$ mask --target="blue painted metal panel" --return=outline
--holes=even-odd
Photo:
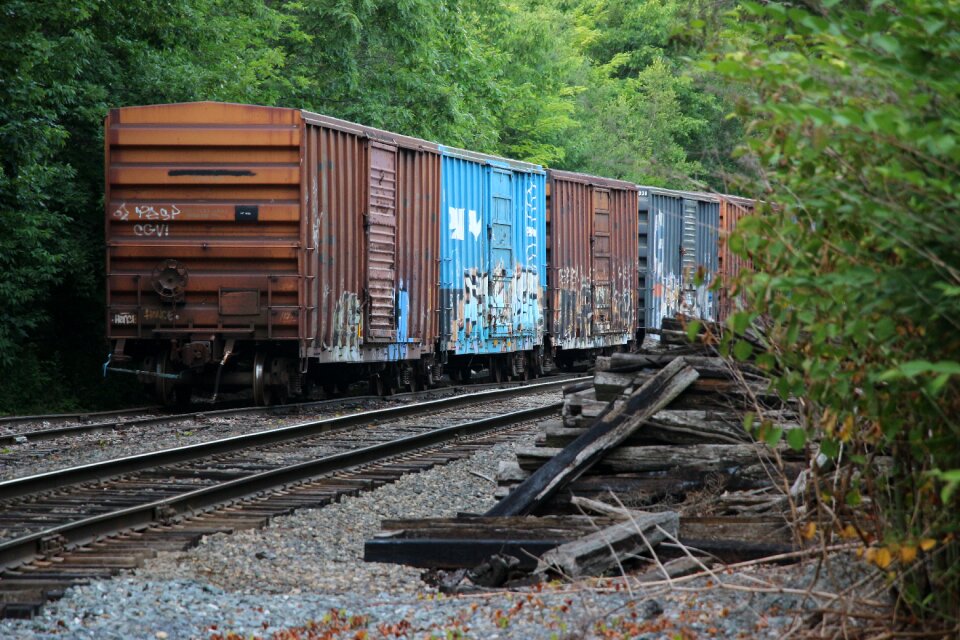
[[[544,295],[546,284],[545,174],[540,167],[453,149],[441,147],[441,265],[440,332],[442,346],[454,355],[499,353],[529,349],[542,342],[544,327]]]
[[[664,317],[673,317],[679,314],[714,321],[717,314],[716,293],[709,289],[718,271],[719,215],[719,200],[708,194],[674,191],[640,186],[639,220],[647,226],[646,242],[647,260],[644,287],[645,328],[659,329]]]

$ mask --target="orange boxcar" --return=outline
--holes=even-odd
[[[755,201],[751,199],[729,195],[720,195],[720,231],[718,276],[720,280],[718,303],[718,321],[723,322],[738,309],[745,306],[746,301],[742,293],[732,293],[734,282],[741,270],[751,268],[750,262],[730,252],[726,239],[732,234],[741,218],[753,214],[755,209]]]
[[[207,102],[112,109],[106,119],[107,336],[115,342],[111,359],[124,370],[136,370],[164,400],[188,397],[195,385],[252,389],[259,402],[302,390],[305,373],[327,385],[367,375],[378,385],[417,385],[431,375],[437,337],[437,305],[440,161],[435,144],[299,110]]]

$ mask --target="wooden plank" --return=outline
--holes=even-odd
[[[687,365],[683,358],[678,358],[631,395],[628,401],[611,405],[597,420],[594,426],[539,469],[486,514],[492,516],[522,515],[533,512],[570,481],[574,480],[612,449],[616,447],[649,418],[668,404],[699,377],[696,371]]]
[[[708,472],[760,463],[763,452],[769,454],[765,445],[757,444],[704,444],[700,445],[655,445],[635,447],[620,447],[608,452],[597,465],[598,469],[617,473],[628,472],[649,472],[682,469],[687,472]],[[538,447],[518,449],[516,456],[521,469],[537,472],[551,465],[566,449]],[[784,456],[799,456],[784,447],[781,452]]]
[[[435,539],[513,539],[517,540],[538,539],[573,539],[612,523],[611,519],[569,515],[565,516],[475,517],[386,520],[381,523],[382,530],[392,534],[383,536],[388,538],[397,532],[401,532],[404,539],[430,538]]]
[[[704,394],[719,394],[727,397],[734,396],[743,396],[747,391],[764,401],[778,404],[782,401],[778,396],[767,393],[768,386],[766,382],[747,381],[746,385],[737,380],[715,377],[702,377],[691,385],[689,392]],[[598,400],[608,401],[618,397],[633,387],[637,387],[648,381],[653,374],[645,371],[630,373],[609,371],[597,373],[594,379],[595,391],[589,396]],[[574,395],[569,397],[574,400]]]
[[[751,441],[742,426],[742,418],[738,413],[688,410],[662,410],[651,418],[644,427],[627,438],[623,444],[632,445],[657,443],[678,444],[737,444]],[[585,427],[569,426],[559,421],[555,421],[542,427],[543,445],[549,447],[564,447],[586,431]]]
[[[665,531],[675,538],[678,534],[679,518],[676,512],[666,511],[655,513],[634,512],[630,514],[630,519],[607,527],[576,540],[561,545],[543,554],[538,565],[538,571],[553,570],[572,578],[601,575],[640,554],[650,554],[649,548],[654,547],[667,538]]]
[[[541,540],[520,540],[502,539],[484,540],[462,539],[453,540],[428,538],[407,539],[399,538],[375,538],[364,542],[364,561],[400,564],[422,568],[453,569],[471,569],[478,566],[494,555],[511,556],[519,560],[518,569],[534,569],[537,565],[537,559],[551,549],[567,541],[567,539]]]
[[[733,563],[749,561],[774,556],[792,553],[798,550],[794,545],[790,544],[747,542],[743,540],[722,540],[700,539],[681,537],[680,542],[694,555],[706,554],[725,563]],[[664,543],[656,550],[661,557],[682,557],[686,555],[682,549]],[[786,560],[791,562],[796,560]]]

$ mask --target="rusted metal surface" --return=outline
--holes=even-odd
[[[177,338],[185,343],[226,339],[285,341],[301,356],[329,362],[413,359],[435,348],[437,322],[440,162],[435,144],[299,110],[216,103],[190,103],[113,109],[106,120],[106,207],[108,336],[113,339]]]
[[[626,343],[633,339],[638,324],[637,307],[638,258],[637,187],[630,183],[563,171],[549,170],[548,175],[548,327],[554,346],[567,350],[599,348]]]
[[[348,362],[414,359],[434,350],[436,338],[439,224],[440,162],[435,144],[323,116],[304,112],[306,180],[305,227],[309,232],[306,251],[307,305],[311,312],[306,334],[310,342],[308,353],[322,362]]]
[[[685,192],[640,186],[639,215],[641,227],[646,228],[646,239],[641,238],[640,244],[646,255],[645,271],[641,274],[643,282],[645,319],[644,326],[649,329],[659,329],[663,318],[679,314],[714,321],[717,314],[716,293],[710,288],[718,269],[718,250],[720,221],[719,198],[712,194]]]
[[[299,270],[300,154],[302,128],[298,112],[293,110],[212,103],[197,103],[111,109],[106,121],[106,213],[108,337],[113,338],[155,338],[215,332],[259,339],[295,340],[300,334]]]
[[[742,293],[737,291],[735,287],[735,280],[742,270],[751,268],[750,262],[731,252],[727,244],[727,240],[743,217],[753,215],[755,208],[755,200],[729,195],[720,195],[720,225],[718,277],[721,281],[718,298],[718,320],[722,322],[738,309],[743,308],[746,302]]]

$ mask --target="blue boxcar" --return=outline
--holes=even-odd
[[[441,198],[440,333],[441,347],[451,358],[451,369],[467,367],[474,356],[534,351],[542,345],[546,282],[545,171],[537,165],[441,146]],[[523,372],[527,362],[519,356],[500,360],[507,373],[511,364],[515,375]]]
[[[716,293],[709,289],[718,272],[719,214],[719,199],[711,194],[677,191],[641,186],[639,201],[639,220],[641,232],[640,270],[642,303],[645,329],[659,329],[663,318],[679,314],[712,321],[717,318],[718,307]]]

